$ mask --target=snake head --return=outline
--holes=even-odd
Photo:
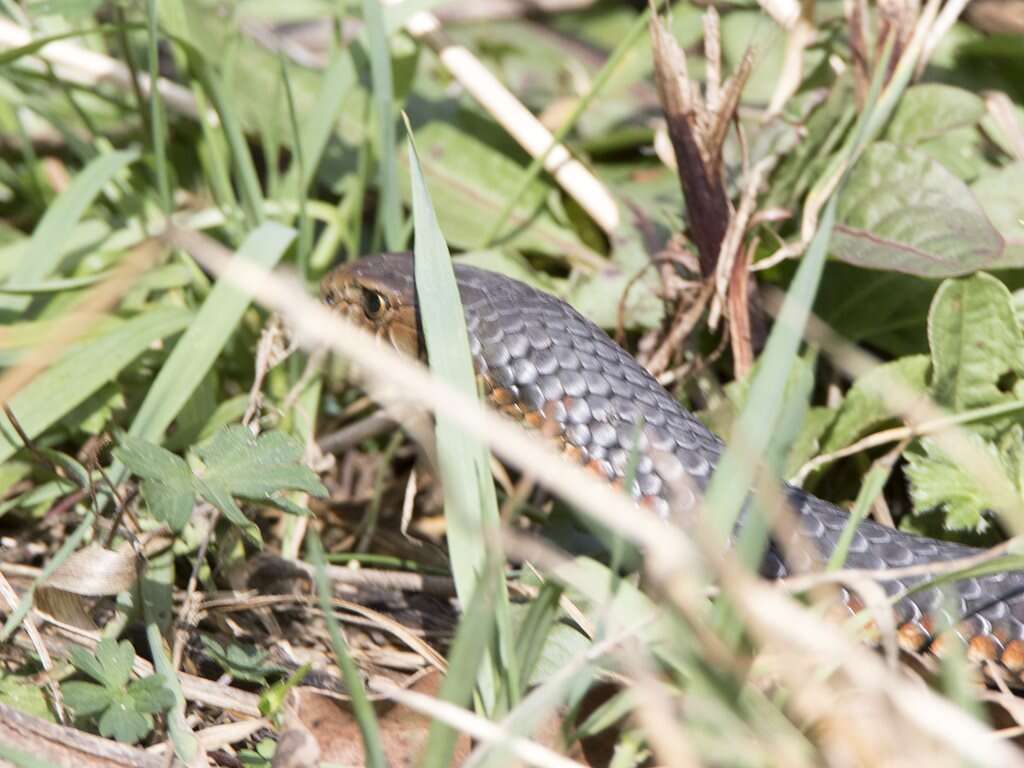
[[[413,256],[408,252],[383,254],[344,264],[328,273],[321,282],[320,296],[323,303],[350,321],[404,353],[416,357],[424,357],[420,337],[413,274]]]

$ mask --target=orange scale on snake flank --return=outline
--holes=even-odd
[[[1001,651],[996,639],[989,635],[976,635],[969,640],[966,654],[969,661],[976,663],[980,663],[986,661],[994,661],[998,659]]]
[[[1016,673],[1024,671],[1024,641],[1020,640],[1011,640],[1005,647],[1000,659],[1001,663],[1010,671]]]
[[[899,627],[897,631],[897,637],[900,648],[905,651],[912,652],[917,652],[925,648],[931,639],[931,637],[924,629],[921,625],[916,622],[907,622]]]

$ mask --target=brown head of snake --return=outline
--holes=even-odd
[[[652,378],[649,373],[600,329],[560,299],[494,272],[458,265],[455,272],[464,311],[475,368],[491,404],[561,446],[566,455],[614,484],[623,482],[641,420],[637,465],[631,490],[639,501],[665,517],[682,521],[697,508],[695,496],[671,492],[680,476],[697,492],[704,490],[721,454],[723,443]],[[878,582],[894,600],[900,646],[909,651],[938,651],[949,638],[959,637],[972,660],[995,662],[1018,687],[1024,673],[1024,572],[1012,571],[963,578],[944,589],[933,586],[908,594],[904,593],[928,577],[914,567],[977,556],[980,549],[910,534],[866,520],[858,524],[850,540],[845,567],[885,574]],[[412,256],[408,253],[379,255],[343,266],[323,279],[322,301],[400,350],[421,357]],[[782,494],[795,516],[794,546],[768,546],[760,572],[770,579],[826,564],[850,520],[847,512],[800,489],[783,483]],[[848,613],[864,607],[855,593],[844,589],[841,602]],[[749,516],[745,508],[737,527],[737,533]],[[939,631],[951,625],[954,631],[940,636]]]

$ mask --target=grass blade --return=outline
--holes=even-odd
[[[243,313],[250,303],[250,297],[234,285],[230,279],[221,279],[215,284],[187,331],[181,338],[154,381],[129,430],[129,434],[157,443],[161,442],[165,432],[214,362],[233,332]],[[295,235],[293,230],[269,221],[256,229],[243,242],[235,257],[269,269],[278,263]]]
[[[41,374],[11,400],[9,404],[27,434],[34,438],[58,421],[106,383],[114,379],[122,370],[153,343],[183,330],[192,318],[192,312],[176,308],[157,308],[125,322],[107,334],[70,351],[59,361]],[[0,462],[5,461],[23,446],[7,424],[0,427]]]
[[[499,513],[490,466],[490,453],[480,442],[471,438],[446,418],[437,416],[438,459],[444,492],[449,548],[458,595],[463,605],[469,604],[478,585],[490,552],[497,562],[505,562],[498,543]],[[438,224],[409,129],[409,152],[415,232],[415,276],[426,346],[431,368],[435,374],[468,397],[477,397],[477,392],[464,315],[448,248]],[[496,601],[499,655],[488,659],[489,670],[480,672],[481,693],[488,711],[495,707],[498,688],[503,683],[514,699],[518,684],[512,647],[507,587],[502,577],[496,585],[498,595]]]
[[[104,154],[91,161],[74,179],[68,187],[49,207],[35,228],[27,247],[10,276],[10,281],[17,284],[34,283],[47,276],[59,266],[61,258],[61,245],[106,185],[121,171],[140,157],[135,149]],[[31,299],[15,296],[0,296],[0,310],[23,312],[29,305]]]
[[[363,13],[368,41],[374,108],[377,123],[378,163],[378,182],[381,192],[380,218],[378,228],[382,222],[385,247],[391,252],[403,249],[405,239],[402,232],[402,216],[396,157],[395,117],[393,103],[393,79],[391,67],[390,48],[380,0],[363,0]]]
[[[334,614],[329,583],[326,573],[324,552],[319,537],[311,530],[307,536],[307,555],[315,570],[314,575],[319,602],[328,630],[335,655],[342,672],[346,687],[351,700],[353,711],[362,735],[367,765],[371,768],[383,768],[387,766],[375,712],[367,696],[359,671],[349,653],[347,644]]]

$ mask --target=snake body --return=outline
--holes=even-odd
[[[632,493],[658,514],[682,520],[695,505],[697,496],[678,492],[680,475],[697,492],[704,491],[724,449],[722,441],[689,412],[634,359],[597,326],[560,299],[503,275],[460,264],[454,267],[477,374],[492,405],[560,443],[566,454],[613,483],[623,483],[638,421],[643,425]],[[939,651],[949,634],[939,635],[938,629],[952,624],[973,662],[994,661],[1015,683],[1024,680],[1024,571],[1012,571],[962,579],[946,590],[930,587],[899,599],[895,606],[899,645],[908,651]],[[378,255],[340,267],[323,279],[321,300],[403,351],[422,357],[411,255],[407,253]],[[824,565],[835,549],[850,517],[843,510],[798,488],[784,484],[782,494],[796,515],[796,548],[769,547],[760,570],[766,578],[781,578],[803,568]],[[905,533],[868,520],[860,523],[853,534],[844,567],[877,571],[954,560],[980,554],[975,548]],[[889,596],[900,594],[926,577],[919,575],[880,581]],[[841,590],[843,608],[852,614],[864,607],[855,592]],[[793,563],[792,549],[800,551],[809,562]]]

